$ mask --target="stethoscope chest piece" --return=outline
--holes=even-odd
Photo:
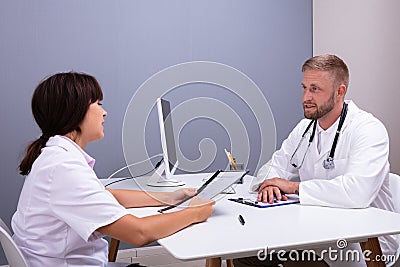
[[[326,169],[333,169],[335,166],[334,161],[332,157],[329,157],[323,161],[323,167]]]

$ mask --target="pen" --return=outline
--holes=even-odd
[[[244,225],[245,223],[245,221],[242,215],[240,215],[239,214],[238,219],[241,225]]]
[[[229,161],[236,171],[237,169],[238,171],[238,167],[231,154],[225,149],[224,150],[227,156]]]

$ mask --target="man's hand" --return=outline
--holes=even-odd
[[[274,178],[270,179],[266,179],[260,186],[258,190],[258,201],[272,204],[275,196],[279,200],[285,200],[289,199],[283,194],[298,194],[300,182],[294,182],[290,181],[280,178]]]

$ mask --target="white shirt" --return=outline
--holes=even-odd
[[[26,178],[16,211],[12,218],[13,238],[23,253],[30,267],[57,266],[106,266],[107,262],[108,244],[96,230],[117,220],[128,213],[104,187],[98,179],[92,168],[95,160],[87,154],[74,142],[64,136],[55,136],[50,138],[33,165],[30,173]]]
[[[392,197],[389,188],[389,165],[388,161],[389,147],[389,141],[387,132],[383,124],[372,115],[358,108],[351,100],[348,106],[348,111],[339,137],[334,156],[335,169],[324,169],[323,162],[329,155],[337,128],[339,119],[329,128],[325,131],[318,126],[314,140],[311,144],[300,169],[294,168],[290,162],[292,155],[301,141],[301,137],[311,120],[305,119],[301,120],[282,144],[281,148],[273,154],[271,161],[261,167],[257,175],[257,181],[253,181],[252,189],[254,190],[260,182],[267,178],[278,177],[290,179],[296,176],[300,178],[299,198],[301,204],[346,208],[364,208],[369,206],[393,211]],[[398,247],[397,236],[386,236],[380,239],[383,253],[388,255],[394,254]],[[293,162],[301,162],[307,149],[312,126],[293,158]],[[317,147],[317,137],[320,133],[320,153]]]

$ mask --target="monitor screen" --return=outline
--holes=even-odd
[[[171,112],[170,103],[166,100],[158,97],[157,101],[160,129],[162,147],[166,170],[165,170],[167,178],[172,175],[173,170],[177,163],[176,150],[173,127]]]

